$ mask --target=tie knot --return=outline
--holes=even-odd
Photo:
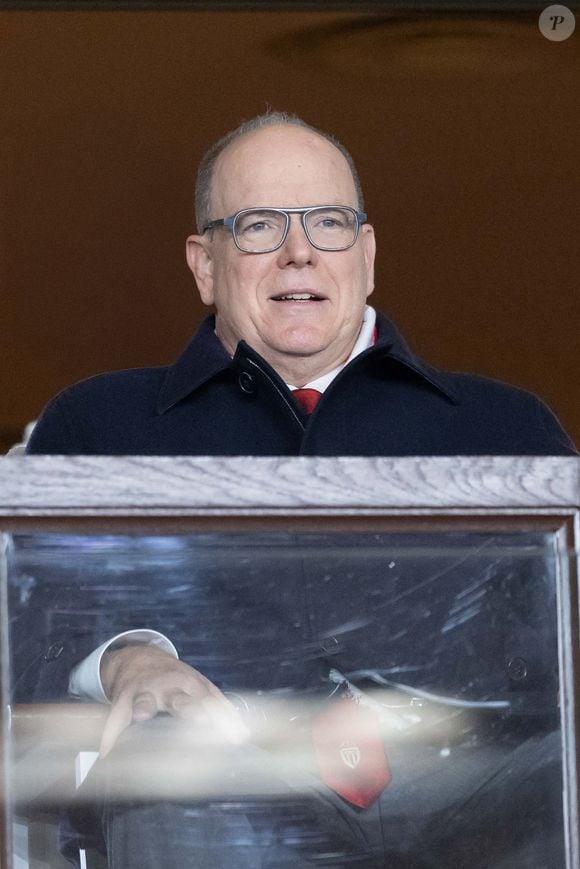
[[[321,393],[318,390],[310,388],[301,388],[293,391],[293,396],[302,408],[307,414],[311,414],[316,406],[321,397]]]

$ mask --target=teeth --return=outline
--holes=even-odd
[[[312,294],[304,293],[293,293],[295,294],[290,294],[278,297],[278,300],[308,300],[316,298]]]

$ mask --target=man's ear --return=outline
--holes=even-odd
[[[367,298],[374,291],[374,266],[376,250],[376,243],[374,229],[371,224],[365,224],[361,227],[363,250],[367,276]]]
[[[206,236],[196,235],[190,235],[186,241],[186,257],[188,265],[194,276],[199,293],[203,303],[210,306],[214,303],[213,280],[213,261],[209,247],[209,242]]]

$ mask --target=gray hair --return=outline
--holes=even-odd
[[[364,210],[364,198],[358,173],[352,157],[346,148],[333,136],[322,131],[309,124],[297,116],[282,112],[276,112],[272,111],[255,117],[244,122],[217,141],[204,155],[199,165],[197,176],[195,194],[195,203],[196,221],[198,232],[202,233],[204,227],[211,218],[211,200],[213,176],[216,162],[220,154],[233,142],[243,136],[270,126],[281,126],[285,125],[301,127],[315,133],[325,139],[338,149],[345,158],[351,172],[357,197],[357,206],[360,210]]]

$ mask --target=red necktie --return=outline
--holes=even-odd
[[[316,406],[322,395],[318,390],[310,388],[301,388],[293,391],[293,396],[307,414],[311,414]]]
[[[349,802],[361,808],[368,808],[378,797],[391,780],[391,775],[381,736],[378,718],[372,709],[347,697],[343,697],[331,705],[329,709],[316,716],[312,724],[312,736],[318,763],[321,780],[329,787]]]

